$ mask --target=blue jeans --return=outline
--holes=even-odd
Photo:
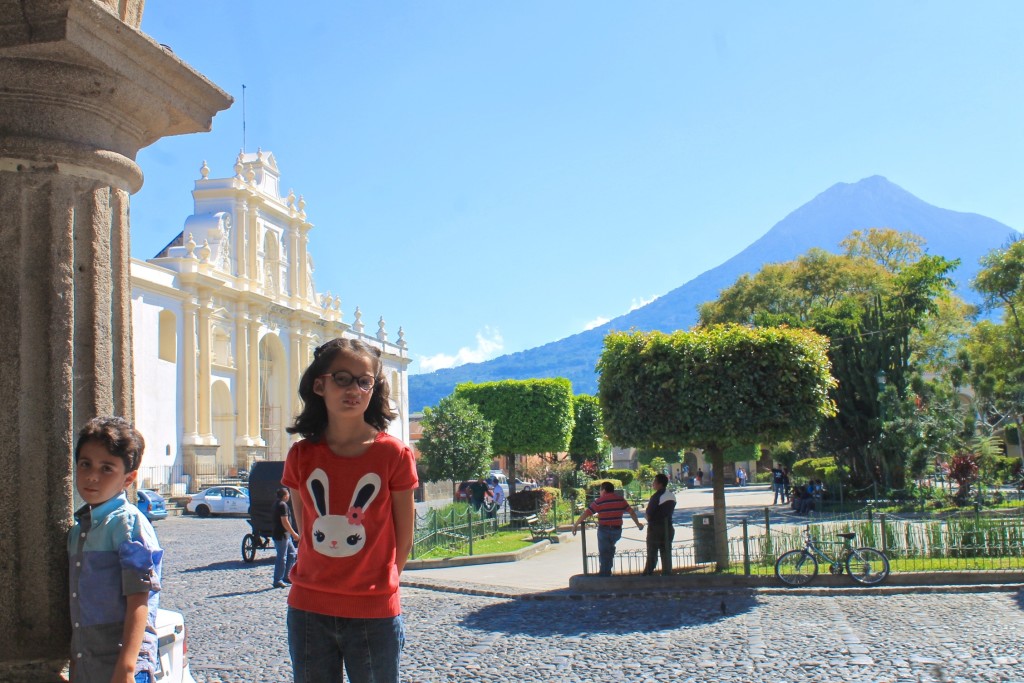
[[[273,539],[276,552],[276,556],[273,581],[275,584],[282,581],[287,581],[292,567],[296,561],[297,551],[293,541],[289,535],[281,539]]]
[[[780,497],[782,503],[787,502],[786,490],[782,483],[774,483],[773,486],[774,497],[773,504],[778,504]]]
[[[294,683],[342,683],[342,666],[351,683],[398,683],[400,659],[405,640],[402,617],[365,619],[326,616],[289,607],[286,615]]]
[[[621,527],[599,526],[598,525],[597,534],[599,558],[599,576],[611,576],[616,544],[620,538],[622,531]]]

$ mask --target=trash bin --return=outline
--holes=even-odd
[[[695,563],[715,562],[715,522],[713,513],[696,514],[692,517]]]

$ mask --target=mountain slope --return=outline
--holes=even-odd
[[[839,242],[856,229],[884,227],[913,232],[925,238],[928,253],[961,259],[961,265],[953,274],[959,294],[969,301],[977,300],[967,285],[977,272],[979,257],[1005,242],[1015,230],[995,220],[975,214],[955,212],[930,205],[882,177],[873,176],[854,183],[837,183],[781,220],[764,235],[734,257],[642,307],[591,330],[540,346],[487,361],[409,377],[410,406],[415,410],[437,403],[461,382],[540,377],[568,377],[576,393],[596,393],[597,377],[594,370],[607,331],[632,329],[671,331],[690,328],[697,320],[697,305],[714,298],[744,273],[756,273],[765,263],[790,261],[814,246],[837,252]]]

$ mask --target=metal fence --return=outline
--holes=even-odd
[[[138,482],[140,488],[155,490],[165,497],[182,497],[213,486],[224,484],[245,485],[248,477],[248,470],[226,466],[215,463],[198,462],[194,465],[186,468],[180,463],[170,466],[144,466],[139,469]]]
[[[474,555],[474,542],[496,533],[500,527],[502,518],[495,510],[495,516],[489,516],[488,510],[474,511],[470,506],[461,515],[455,507],[451,507],[446,514],[435,510],[429,510],[422,518],[417,512],[413,543],[410,555],[411,559],[426,559],[439,550],[443,550],[445,554]]]
[[[743,519],[727,526],[730,572],[749,575],[773,575],[776,559],[783,553],[803,546],[803,529],[809,527],[813,536],[824,541],[837,541],[839,533],[856,533],[854,542],[857,547],[869,546],[883,550],[890,559],[892,572],[934,571],[1024,571],[1024,520],[1019,510],[1009,514],[985,514],[972,513],[942,518],[934,518],[876,514],[866,509],[846,515],[809,520],[772,522],[766,510],[763,520]],[[698,538],[672,543],[672,565],[675,572],[716,572],[715,548],[713,540]],[[647,557],[646,549],[616,551],[613,572],[619,574],[638,574],[644,569]],[[584,573],[597,573],[599,565],[595,547],[584,549]],[[676,524],[677,536],[683,525]]]

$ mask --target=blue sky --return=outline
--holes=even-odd
[[[246,151],[274,151],[284,187],[305,196],[318,289],[340,295],[347,321],[358,304],[368,324],[383,315],[392,334],[403,326],[417,372],[514,352],[563,338],[650,301],[733,256],[791,211],[833,184],[880,174],[934,205],[982,214],[1024,229],[1024,40],[1024,2],[667,2],[555,1],[275,2],[267,0],[156,0],[146,4],[142,29],[236,98],[235,106],[215,117],[211,133],[163,139],[137,156],[147,181],[132,201],[132,254],[150,258],[178,233],[192,210],[191,189],[204,159],[215,178],[229,175],[242,142],[242,84],[246,85]]]

